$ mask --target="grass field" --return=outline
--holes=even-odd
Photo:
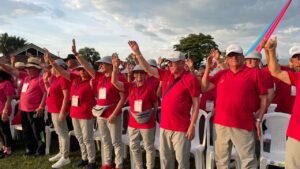
[[[52,137],[53,138],[52,140],[50,154],[48,155],[43,156],[39,157],[27,156],[24,155],[24,145],[23,145],[21,140],[17,142],[15,147],[11,156],[7,158],[0,159],[0,169],[51,169],[51,167],[52,163],[51,163],[47,160],[58,152],[58,146],[57,137]],[[71,163],[61,168],[62,169],[82,169],[84,168],[79,168],[75,166],[76,162],[80,160],[81,158],[79,147],[79,146],[75,144],[76,145],[71,147],[70,157]],[[130,165],[129,152],[127,157],[128,158],[124,160],[124,169],[130,169]],[[101,161],[101,155],[100,151],[97,151],[96,160],[99,169],[100,169]],[[155,164],[155,169],[159,169],[160,168],[159,163],[159,159],[160,158],[156,157]],[[194,168],[194,164],[192,161],[193,159],[191,158],[191,168]],[[144,155],[144,165],[145,163],[145,153]],[[75,139],[76,138],[72,138],[73,143]]]

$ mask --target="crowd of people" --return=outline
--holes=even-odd
[[[195,136],[195,126],[200,109],[209,111],[206,104],[214,102],[213,117],[214,152],[217,169],[229,168],[231,150],[234,145],[239,157],[243,169],[256,169],[258,165],[255,149],[256,140],[262,139],[261,126],[263,117],[271,103],[277,104],[275,111],[291,114],[291,118],[287,132],[285,167],[289,169],[295,169],[300,168],[299,156],[300,158],[300,99],[296,92],[299,87],[300,72],[300,47],[291,47],[290,52],[290,59],[291,67],[279,65],[276,53],[277,39],[273,38],[261,44],[265,52],[267,67],[262,65],[262,53],[253,51],[249,56],[244,56],[243,50],[238,44],[232,44],[227,47],[224,60],[217,49],[213,49],[206,60],[206,64],[201,66],[199,70],[194,70],[192,59],[187,59],[183,53],[176,51],[164,59],[159,58],[158,63],[152,59],[146,61],[136,41],[128,41],[136,66],[121,61],[116,54],[105,56],[94,63],[87,62],[77,51],[75,41],[73,39],[72,52],[66,59],[53,59],[46,48],[44,53],[43,64],[40,58],[30,56],[26,63],[16,62],[15,56],[11,56],[11,65],[0,63],[0,123],[1,157],[9,158],[12,153],[13,140],[11,135],[9,118],[11,113],[16,116],[12,110],[11,103],[13,99],[19,100],[18,108],[22,126],[26,150],[25,155],[38,157],[45,154],[45,107],[50,115],[53,127],[58,137],[59,149],[57,154],[48,159],[53,168],[59,168],[72,162],[69,157],[70,147],[69,130],[74,130],[75,136],[78,141],[81,153],[81,160],[75,163],[78,167],[97,168],[95,143],[93,139],[95,122],[100,132],[101,142],[101,169],[123,168],[123,156],[122,135],[124,119],[128,119],[128,134],[130,151],[136,167],[140,169],[144,167],[141,148],[141,140],[146,154],[145,168],[152,169],[155,165],[155,133],[159,131],[160,139],[159,157],[161,169],[175,169],[175,158],[180,169],[190,168],[190,156],[191,142]],[[124,106],[129,106],[128,118],[123,117],[122,110]],[[159,122],[160,130],[156,131],[156,123]],[[98,65],[98,70],[94,70],[94,65]],[[157,115],[159,107],[161,112]]]

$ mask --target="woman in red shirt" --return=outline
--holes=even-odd
[[[11,112],[11,103],[14,92],[13,84],[11,80],[11,77],[7,72],[0,70],[0,119],[0,135],[1,139],[3,142],[3,146],[4,147],[0,148],[1,153],[0,157],[9,156],[12,152],[11,153],[12,138],[10,128],[9,116]]]
[[[57,162],[51,168],[59,168],[65,165],[70,163],[69,154],[70,144],[68,132],[69,132],[66,120],[66,116],[68,111],[69,98],[70,90],[70,82],[61,76],[57,70],[53,66],[51,69],[52,78],[51,76],[51,82],[49,82],[50,72],[46,72],[43,77],[45,85],[47,92],[46,104],[48,108],[48,112],[51,113],[51,116],[54,128],[58,136],[59,145],[59,153],[53,157],[48,160],[51,162]],[[51,62],[51,64],[55,63],[65,69],[67,68],[65,63],[61,58]]]
[[[95,156],[96,158],[95,144],[93,138],[93,131],[94,121],[92,113],[92,108],[95,104],[95,96],[92,87],[90,83],[91,77],[85,70],[81,65],[74,69],[79,71],[79,74],[71,73],[67,71],[54,62],[49,61],[52,65],[59,73],[65,79],[71,82],[71,90],[70,94],[71,98],[70,117],[72,118],[72,123],[74,128],[74,132],[80,146],[82,159],[76,164],[78,168],[79,167],[87,166],[88,169],[96,169]],[[53,59],[48,56],[49,60]]]
[[[112,84],[121,91],[125,91],[129,93],[129,101],[130,109],[128,125],[128,130],[130,150],[134,156],[130,157],[133,158],[135,162],[137,168],[143,168],[143,163],[141,149],[140,145],[142,140],[144,143],[144,148],[146,151],[146,164],[147,168],[154,168],[155,158],[155,149],[154,145],[155,133],[155,117],[158,105],[158,98],[155,91],[153,85],[155,84],[146,83],[146,73],[140,65],[136,65],[133,70],[135,81],[131,83],[125,83],[117,80],[117,75],[119,64],[118,58],[114,57],[112,61],[113,63]]]

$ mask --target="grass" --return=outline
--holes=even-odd
[[[22,144],[22,140],[17,141],[15,146],[13,150],[13,154],[10,157],[6,158],[0,159],[0,169],[50,169],[53,163],[49,162],[48,159],[53,156],[58,152],[58,142],[55,133],[52,137],[50,153],[49,155],[41,156],[42,157],[25,156],[24,154],[25,146]],[[70,156],[71,163],[61,168],[62,169],[82,169],[84,168],[79,168],[75,166],[76,162],[80,160],[81,159],[81,155],[79,147],[77,143],[76,144],[77,141],[74,136],[71,141],[71,145],[73,145],[69,148],[71,149]],[[127,156],[127,157],[124,161],[123,165],[124,169],[130,169],[130,161],[129,152]],[[97,150],[96,153],[96,160],[98,167],[96,168],[100,168],[101,162],[101,152]],[[156,157],[155,162],[155,169],[160,169],[159,161],[159,157]],[[193,158],[190,159],[191,163],[190,169],[191,168],[195,168],[194,165]],[[143,155],[143,160],[145,165],[145,152]]]

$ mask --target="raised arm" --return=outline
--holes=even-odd
[[[124,86],[123,82],[118,81],[117,76],[117,75],[119,71],[118,69],[120,64],[120,61],[117,56],[113,55],[112,58],[113,71],[112,72],[111,82],[118,90],[123,91],[124,91]]]
[[[131,49],[135,56],[134,56],[138,61],[139,63],[147,73],[157,78],[160,78],[158,71],[158,69],[151,67],[149,64],[144,58],[142,54],[136,41],[129,41],[128,43]]]
[[[263,43],[262,42],[262,47],[267,51],[266,54],[268,54],[268,59],[269,57],[268,64],[268,68],[272,76],[273,76],[288,84],[291,84],[291,82],[287,71],[284,71],[280,69],[280,65],[279,65],[277,60],[276,55],[277,39],[276,38],[272,38],[267,41],[265,39]]]
[[[2,67],[4,71],[16,77],[19,77],[19,71],[15,68],[11,66],[1,63],[0,62],[0,67]]]
[[[59,73],[62,76],[66,79],[70,81],[70,73],[61,67],[62,66],[57,65],[53,58],[49,55],[49,53],[47,49],[43,49],[45,50],[44,57],[45,62],[49,62],[51,66],[55,68]]]
[[[96,74],[96,72],[92,66],[91,66],[87,60],[86,60],[81,56],[80,55],[77,51],[76,48],[76,43],[74,38],[73,40],[72,51],[77,59],[78,61],[90,75],[93,78],[95,78]]]
[[[208,77],[209,77],[210,69],[210,65],[211,67],[213,57],[211,56],[210,55],[207,59],[205,70],[204,74],[201,81],[201,90],[202,92],[206,92],[211,90],[216,87],[215,86],[213,83],[209,82]]]

